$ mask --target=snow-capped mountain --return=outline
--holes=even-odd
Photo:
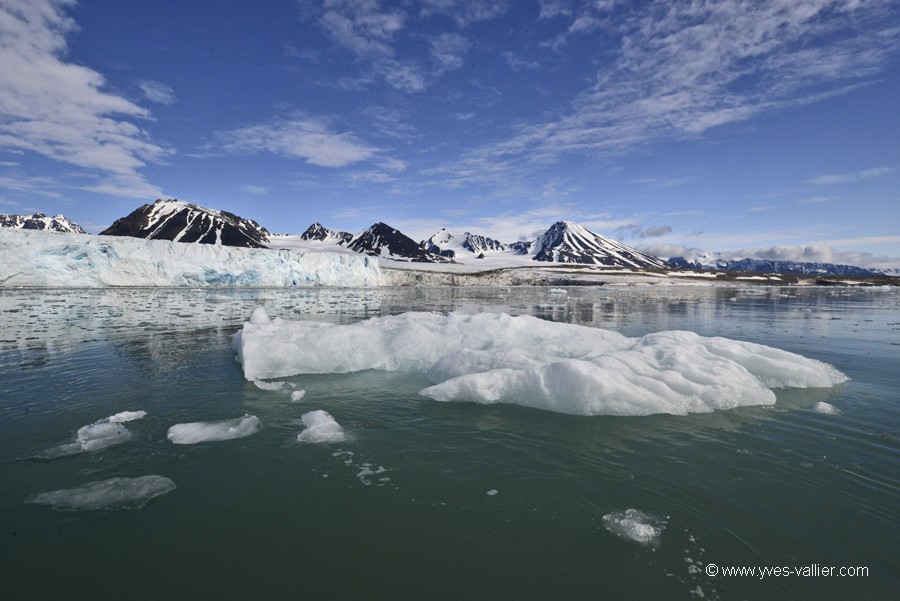
[[[412,239],[386,224],[379,222],[357,234],[346,244],[349,249],[357,252],[380,257],[404,261],[421,262],[447,262],[449,259],[429,252]]]
[[[42,213],[30,215],[0,214],[0,227],[35,230],[45,230],[69,233],[78,233],[82,234],[86,233],[79,225],[73,222],[62,215],[56,215],[49,217]]]
[[[701,270],[744,271],[750,272],[819,275],[868,276],[883,275],[881,271],[861,267],[839,264],[812,262],[804,262],[746,258],[738,260],[726,260],[719,258],[707,263],[697,259],[689,260],[683,257],[669,258],[669,263],[677,268]]]
[[[100,235],[128,236],[149,239],[256,248],[265,248],[269,238],[269,232],[253,220],[242,218],[226,211],[215,210],[176,200],[158,200],[140,207],[127,216],[117,220],[110,227],[103,231]]]
[[[444,228],[419,244],[428,252],[452,259],[465,256],[470,253],[477,258],[484,258],[486,253],[507,251],[506,245],[492,238],[466,232],[460,235]]]
[[[649,269],[663,269],[668,266],[662,259],[646,254],[626,245],[595,233],[574,222],[568,221],[559,221],[553,225],[537,239],[532,250],[534,261],[592,264],[614,267]]]
[[[343,244],[348,242],[354,237],[350,233],[342,231],[333,231],[323,226],[317,222],[313,222],[304,233],[300,235],[300,240],[328,242],[329,243]]]

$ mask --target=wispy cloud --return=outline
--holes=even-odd
[[[320,10],[308,10],[304,17],[314,20],[331,41],[340,48],[351,53],[364,68],[356,76],[343,76],[335,84],[344,89],[363,89],[382,82],[395,89],[407,93],[419,93],[427,89],[445,73],[462,67],[469,48],[469,40],[459,31],[440,31],[440,22],[428,24],[430,33],[424,34],[419,26],[423,20],[435,21],[438,16],[449,17],[459,29],[474,23],[494,18],[504,13],[508,7],[506,3],[493,0],[425,0],[417,11],[412,4],[382,2],[378,0],[324,0]]]
[[[363,141],[352,132],[335,132],[325,118],[303,115],[292,118],[274,120],[266,123],[251,125],[217,133],[217,143],[213,148],[229,153],[238,154],[252,154],[262,152],[267,152],[288,158],[300,159],[310,164],[323,167],[343,167],[369,159],[376,155],[380,150]]]
[[[822,186],[856,182],[892,173],[897,169],[885,167],[876,167],[850,173],[830,174],[820,175],[806,180],[807,184]]]
[[[173,88],[161,82],[149,80],[142,80],[137,83],[145,98],[151,102],[167,105],[174,104],[177,100]]]
[[[240,190],[245,193],[253,195],[260,196],[268,194],[270,188],[263,186],[249,184],[245,184],[240,186]]]
[[[0,149],[33,152],[54,160],[79,167],[97,180],[88,189],[120,196],[149,197],[162,196],[161,190],[146,180],[141,170],[149,162],[159,162],[173,151],[153,141],[149,134],[129,120],[147,120],[151,118],[149,111],[120,96],[104,91],[105,79],[101,74],[84,66],[66,62],[67,36],[78,27],[65,12],[75,3],[71,0],[5,0],[0,6],[0,90]]]
[[[800,0],[796,2],[725,0],[702,2],[659,0],[648,3],[625,3],[616,7],[615,20],[610,19],[609,3],[582,4],[578,9],[556,2],[543,4],[545,17],[568,23],[566,36],[597,36],[616,50],[618,58],[598,71],[593,84],[581,91],[557,117],[518,125],[507,139],[471,150],[443,171],[451,182],[489,181],[502,171],[504,179],[531,172],[536,165],[555,163],[570,154],[613,156],[628,153],[654,142],[698,137],[713,128],[760,114],[803,105],[853,89],[882,70],[900,46],[900,32],[895,19],[884,18],[893,11],[893,1],[845,2],[841,0]]]

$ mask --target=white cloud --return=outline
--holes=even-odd
[[[737,260],[748,258],[801,262],[818,262],[857,266],[880,270],[900,268],[900,257],[892,257],[884,255],[876,255],[872,253],[851,248],[834,248],[842,245],[856,246],[878,244],[900,244],[900,235],[891,237],[865,238],[846,240],[827,241],[806,245],[778,245],[767,247],[730,249],[722,250],[717,253],[723,260]],[[674,244],[658,244],[639,247],[642,251],[664,258],[682,256],[690,258],[710,252],[705,249]]]
[[[0,148],[10,151],[34,152],[54,160],[79,167],[98,180],[90,189],[119,196],[160,197],[163,192],[146,180],[140,171],[149,162],[159,162],[172,151],[154,142],[146,131],[124,119],[148,120],[151,116],[147,110],[121,97],[104,91],[105,80],[102,75],[86,67],[65,62],[67,46],[66,36],[76,29],[76,23],[64,12],[74,4],[74,0],[5,0],[0,7],[0,109]]]
[[[822,186],[854,182],[884,175],[894,172],[897,169],[885,167],[876,167],[850,173],[820,175],[806,180],[807,184]]]
[[[658,141],[695,138],[716,127],[785,108],[800,106],[852,90],[882,71],[900,46],[900,30],[895,19],[885,18],[893,8],[893,0],[877,0],[849,4],[840,0],[757,1],[725,0],[701,2],[658,0],[648,3],[621,5],[614,20],[607,17],[610,3],[582,4],[577,12],[561,2],[544,3],[544,16],[558,21],[570,13],[566,36],[594,36],[617,49],[617,59],[601,67],[592,86],[582,90],[556,118],[519,125],[508,139],[476,148],[443,169],[451,182],[505,180],[533,172],[536,165],[558,162],[569,153],[618,156]]]
[[[177,100],[173,89],[169,86],[160,82],[149,80],[140,80],[138,84],[145,98],[151,102],[167,105],[174,104]]]
[[[343,167],[369,159],[376,155],[380,150],[365,143],[354,134],[348,132],[340,133],[333,131],[325,119],[311,116],[300,116],[290,119],[277,120],[267,123],[252,125],[217,133],[218,149],[229,153],[242,154],[251,154],[261,152],[268,152],[288,158],[299,158],[312,165],[326,167]]]
[[[464,62],[464,57],[468,49],[469,44],[464,36],[454,33],[443,33],[431,39],[431,53],[438,67],[441,72],[457,69],[463,66]]]
[[[421,13],[425,18],[434,15],[442,15],[452,18],[460,28],[466,27],[474,23],[491,20],[505,13],[509,8],[509,2],[505,0],[421,0],[423,7]]]
[[[269,193],[269,188],[264,186],[254,185],[250,184],[240,185],[240,190],[245,193],[253,195],[265,195]]]

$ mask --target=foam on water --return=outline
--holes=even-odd
[[[613,512],[603,516],[603,525],[611,533],[625,540],[653,546],[658,544],[665,525],[665,520],[644,513],[636,509],[628,509],[624,511]]]
[[[151,499],[175,490],[176,484],[168,478],[157,475],[148,475],[134,478],[119,477],[101,481],[91,482],[80,487],[44,492],[33,495],[26,499],[26,503],[49,506],[58,511],[109,510],[142,508]]]
[[[344,325],[307,321],[271,320],[245,323],[233,342],[246,377],[251,380],[317,373],[344,373],[371,369],[425,373],[434,384],[419,393],[437,401],[471,401],[488,404],[511,403],[570,414],[647,415],[657,413],[684,414],[749,405],[772,405],[776,400],[773,387],[829,387],[849,379],[831,365],[768,346],[718,337],[704,337],[688,331],[664,331],[633,339],[604,329],[546,321],[528,316],[513,317],[505,314],[457,314],[407,313]]]
[[[175,444],[194,444],[203,442],[231,440],[250,436],[258,432],[261,426],[260,420],[254,415],[247,414],[237,419],[209,422],[196,422],[177,424],[169,428],[167,435],[168,439]]]
[[[343,442],[347,440],[347,436],[343,429],[338,423],[327,411],[321,410],[316,410],[303,414],[301,419],[306,428],[298,435],[298,442],[319,443],[328,443]]]

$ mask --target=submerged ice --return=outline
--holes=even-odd
[[[412,313],[371,319],[348,325],[306,321],[270,320],[262,309],[234,336],[234,345],[247,380],[279,378],[299,374],[343,373],[373,369],[425,373],[433,384],[419,393],[435,400],[510,403],[571,414],[588,415],[642,415],[665,413],[681,415],[749,405],[775,404],[774,387],[830,387],[848,378],[831,365],[772,347],[718,337],[704,337],[688,331],[666,331],[633,338],[602,329],[502,314],[452,314]]]
[[[154,498],[172,491],[177,487],[169,478],[157,475],[148,475],[134,478],[119,477],[89,483],[79,487],[38,493],[26,499],[26,503],[50,506],[59,511],[109,510],[141,508]]]
[[[625,540],[647,545],[657,545],[665,525],[665,520],[645,513],[635,509],[629,509],[622,511],[609,513],[603,516],[603,525],[611,533]]]

